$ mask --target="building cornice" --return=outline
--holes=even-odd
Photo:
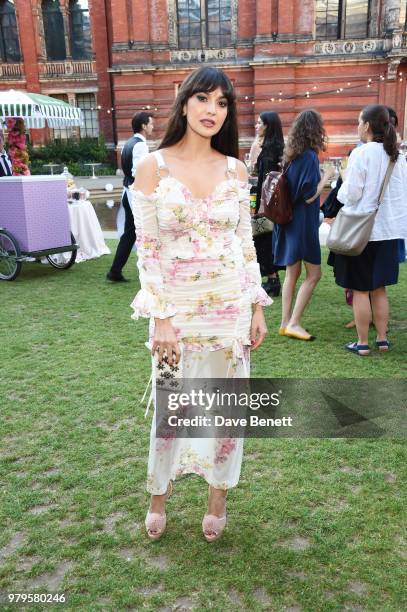
[[[197,68],[196,63],[181,63],[177,64],[165,64],[150,66],[152,65],[120,65],[108,69],[108,73],[119,74],[141,73],[168,72],[176,72],[189,71]],[[231,63],[225,62],[210,63],[213,65],[221,66],[222,69],[233,70],[237,70],[250,67],[248,59],[243,61]]]
[[[338,65],[359,63],[376,63],[379,61],[386,62],[386,56],[376,56],[369,56],[371,57],[361,56],[354,56],[345,58],[336,56],[334,57],[328,57],[302,56],[294,57],[284,56],[260,59],[261,58],[255,58],[251,61],[248,62],[249,66],[254,68],[256,67],[280,65],[288,64],[293,65]]]
[[[282,33],[283,34],[271,35],[267,34],[259,35],[253,38],[253,44],[262,44],[269,43],[275,45],[297,42],[312,42],[314,39],[312,34]]]
[[[354,64],[370,64],[379,62],[384,63],[395,62],[399,63],[401,58],[397,59],[384,55],[354,55],[345,57],[339,56],[298,56],[294,57],[284,56],[275,56],[267,58],[254,58],[253,60],[245,59],[231,63],[229,62],[217,62],[213,64],[222,67],[222,69],[233,70],[249,69],[281,65],[287,65],[298,66],[305,65],[310,66],[327,65],[331,66],[335,65]],[[183,63],[147,65],[118,65],[108,69],[108,72],[115,74],[148,73],[163,72],[175,72],[191,70],[197,67],[196,63],[183,62]]]
[[[269,54],[277,50],[284,51],[284,43],[308,43],[307,50],[311,51],[309,44],[312,40],[310,35],[286,35],[287,41],[278,40],[277,43],[271,36],[260,36],[252,41],[246,39],[244,47],[237,45],[221,49],[175,49],[170,45],[135,44],[131,50],[122,43],[120,48],[123,53],[135,49],[147,51],[164,52],[169,53],[169,62],[158,62],[150,65],[125,63],[116,65],[107,70],[112,73],[139,73],[161,71],[167,72],[192,69],[205,63],[218,65],[225,69],[242,68],[252,68],[281,65],[323,65],[382,62],[386,61],[394,66],[407,56],[407,35],[397,31],[387,38],[376,38],[349,40],[314,41],[313,53],[298,55]],[[260,44],[270,44],[270,48],[258,50],[253,58],[239,58],[238,50],[244,48],[254,48]],[[394,78],[394,68],[390,67],[388,75],[389,80]],[[114,50],[119,49],[119,45],[115,45]]]
[[[76,94],[89,93],[96,93],[99,91],[99,87],[92,86],[76,87],[69,87],[58,85],[60,86],[44,87],[41,88],[41,93],[45,95],[50,95],[64,93],[72,93]]]

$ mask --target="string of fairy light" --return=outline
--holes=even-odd
[[[261,101],[268,101],[274,103],[281,103],[288,100],[316,98],[318,96],[339,95],[345,92],[358,89],[365,87],[369,90],[374,84],[386,81],[386,77],[382,74],[376,77],[370,77],[367,79],[360,79],[356,82],[348,81],[341,86],[330,89],[322,89],[317,85],[313,85],[312,88],[307,89],[302,93],[286,94],[281,87],[277,93],[257,96],[253,100],[253,96],[245,95],[237,96],[237,102],[250,102],[252,106]],[[119,108],[111,107],[103,107],[99,105],[90,109],[93,110],[104,111],[108,114],[113,114]],[[144,105],[136,109],[138,111],[153,111],[158,112],[159,107],[155,105]],[[400,82],[407,82],[406,76],[400,71],[395,78]]]

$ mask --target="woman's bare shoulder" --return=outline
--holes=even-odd
[[[157,162],[154,154],[150,153],[137,164],[133,189],[140,191],[149,196],[155,189],[158,183],[159,179],[157,172]]]
[[[154,153],[149,153],[149,154],[141,159],[137,164],[137,169],[136,173],[155,172],[157,168],[157,162]]]

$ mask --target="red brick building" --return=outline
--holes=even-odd
[[[114,139],[112,118],[105,112],[98,111],[98,107],[106,109],[112,107],[111,81],[108,71],[109,63],[109,48],[107,41],[108,20],[109,18],[103,0],[22,0],[0,0],[0,90],[14,88],[59,97],[70,103],[81,107],[84,113],[85,125],[80,135],[95,136],[102,132],[113,147]],[[48,136],[43,130],[32,130],[33,141],[39,141]],[[65,137],[67,132],[58,130],[54,136]]]
[[[203,64],[212,64],[224,68],[235,83],[238,99],[241,146],[246,149],[254,135],[253,126],[258,113],[264,110],[275,110],[281,114],[286,131],[292,120],[301,109],[312,106],[323,114],[330,140],[329,155],[343,154],[356,139],[355,128],[358,112],[365,104],[378,102],[393,106],[399,115],[401,136],[407,137],[406,81],[407,75],[407,45],[406,0],[65,0],[0,0],[0,89],[17,88],[62,96],[85,109],[86,127],[82,132],[95,136],[100,131],[110,146],[119,145],[130,135],[130,120],[135,111],[148,107],[154,111],[156,125],[155,138],[160,139],[178,85],[190,70]]]

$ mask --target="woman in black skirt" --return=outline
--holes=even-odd
[[[279,116],[276,112],[262,112],[259,117],[256,126],[257,137],[262,143],[260,152],[257,159],[256,166],[258,177],[256,203],[256,212],[258,212],[260,206],[262,185],[267,174],[271,171],[279,171],[284,147],[284,140],[282,126]],[[272,233],[260,234],[254,238],[254,242],[256,250],[257,258],[262,276],[267,276],[268,278],[263,287],[268,294],[275,296],[280,294],[281,286],[277,271],[285,268],[282,266],[275,266],[273,261],[272,246]]]
[[[407,162],[398,152],[396,132],[386,107],[382,105],[371,105],[364,108],[359,116],[358,135],[363,144],[352,151],[344,182],[338,193],[338,200],[343,203],[348,212],[357,214],[371,212],[377,207],[381,189],[390,160],[396,162],[382,203],[379,207],[369,242],[363,252],[358,256],[336,255],[334,263],[335,280],[340,287],[353,289],[353,308],[358,336],[357,341],[347,344],[344,348],[361,356],[366,356],[370,352],[368,340],[369,323],[372,313],[377,333],[375,344],[380,351],[386,351],[390,348],[387,336],[389,308],[386,286],[396,284],[398,280],[398,239],[407,238],[407,209],[406,205],[407,183]]]

